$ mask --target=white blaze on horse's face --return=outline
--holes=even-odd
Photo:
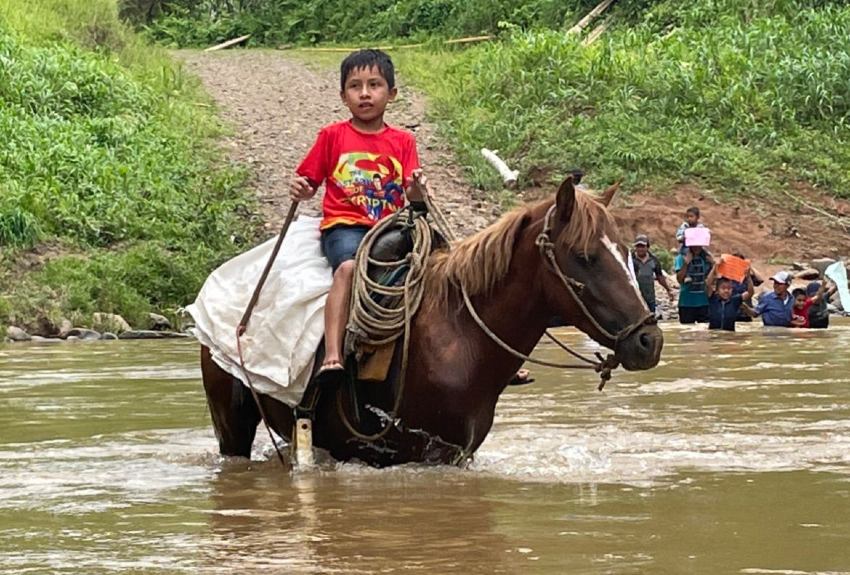
[[[649,309],[642,295],[641,294],[634,274],[630,272],[629,267],[620,250],[616,243],[610,240],[607,235],[604,235],[601,240],[603,244],[612,254],[617,262],[619,262],[625,274],[627,282],[632,286],[639,300],[643,305],[647,312]]]

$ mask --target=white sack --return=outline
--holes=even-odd
[[[840,303],[845,312],[850,311],[850,290],[848,290],[848,280],[845,266],[842,261],[837,261],[826,268],[824,275],[833,281],[837,285]]]
[[[291,406],[300,402],[311,371],[315,352],[324,332],[324,306],[332,278],[331,269],[321,250],[318,218],[301,216],[291,224],[241,341],[246,370],[257,392],[269,395]],[[272,239],[224,263],[207,278],[195,302],[186,308],[196,322],[195,334],[201,343],[210,348],[214,361],[226,371],[245,382],[245,377],[240,367],[236,341],[236,329],[276,241]]]

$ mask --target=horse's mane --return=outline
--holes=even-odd
[[[485,229],[453,245],[451,250],[442,250],[433,254],[429,261],[426,273],[427,290],[433,302],[445,302],[452,286],[459,288],[462,284],[470,295],[489,294],[506,275],[510,267],[517,238],[536,213],[547,210],[555,202],[553,197],[535,204],[522,206],[513,210]],[[607,231],[613,224],[613,219],[604,206],[587,193],[576,189],[574,210],[566,227],[556,240],[559,247],[586,250],[589,243]]]

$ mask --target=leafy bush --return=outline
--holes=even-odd
[[[137,5],[151,0],[125,0],[129,12],[135,14],[139,23],[146,26],[151,36],[161,42],[178,46],[208,45],[244,34],[252,34],[251,43],[271,45],[284,42],[313,43],[371,41],[381,44],[396,44],[400,39],[425,37],[430,35],[451,36],[497,32],[502,21],[521,27],[541,26],[556,27],[572,23],[578,11],[586,10],[597,3],[592,0],[505,0],[465,2],[450,0],[164,0],[157,3],[158,11],[140,10]],[[151,22],[146,20],[148,14],[155,16]]]
[[[0,290],[9,294],[7,315],[26,318],[46,307],[68,315],[110,310],[136,319],[152,308],[176,307],[191,300],[211,267],[240,249],[234,240],[250,239],[253,229],[240,214],[248,214],[250,200],[241,186],[245,174],[225,161],[212,138],[221,132],[214,116],[195,103],[201,93],[159,49],[144,45],[118,21],[115,4],[108,0],[44,0],[31,14],[27,7],[9,0],[0,0],[0,148],[0,249],[6,249],[0,264]],[[45,266],[20,277],[20,251],[42,241],[64,246],[76,255],[53,257]]]

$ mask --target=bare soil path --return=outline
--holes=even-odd
[[[252,184],[260,200],[264,225],[271,231],[277,228],[289,205],[288,184],[297,165],[307,152],[321,127],[331,122],[348,117],[348,111],[340,102],[338,72],[315,71],[285,52],[266,50],[235,50],[208,53],[185,50],[177,53],[190,71],[197,75],[219,107],[222,117],[233,126],[235,133],[224,141],[234,159],[252,168]],[[426,120],[424,98],[402,84],[398,98],[388,109],[387,122],[411,131],[416,135],[421,161],[428,177],[432,194],[458,234],[463,236],[482,228],[500,214],[500,209],[481,192],[466,184],[448,149],[437,139],[435,127]],[[321,213],[321,193],[302,206],[302,213],[317,215]]]

